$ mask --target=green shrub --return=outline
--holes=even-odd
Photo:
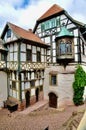
[[[78,106],[78,105],[82,105],[84,102],[83,103],[83,98],[84,88],[86,84],[86,74],[82,67],[79,65],[78,64],[75,74],[75,81],[73,83],[73,92],[74,90],[73,96],[73,100],[74,104]]]

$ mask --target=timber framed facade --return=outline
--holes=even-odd
[[[11,23],[7,23],[2,33],[1,38],[4,42],[5,43],[2,43],[7,51],[5,49],[6,59],[2,56],[5,59],[2,61],[0,61],[0,69],[4,68],[6,69],[4,69],[7,75],[7,95],[8,97],[12,97],[17,100],[21,102],[23,102],[24,106],[28,107],[29,105],[34,103],[39,100],[44,99],[48,99],[49,101],[49,105],[55,107],[59,107],[66,104],[67,105],[73,104],[72,100],[73,96],[72,84],[74,80],[74,75],[76,68],[77,64],[81,64],[85,71],[86,69],[86,25],[73,19],[64,9],[59,6],[55,4],[50,8],[37,20],[33,30],[25,30]],[[4,54],[3,53],[2,50],[0,56]]]
[[[44,13],[36,22],[33,32],[41,38],[46,44],[51,46],[51,48],[48,52],[48,57],[47,62],[48,60],[48,65],[45,69],[44,91],[44,99],[48,99],[50,103],[50,106],[57,107],[59,107],[66,104],[66,105],[70,105],[73,104],[73,93],[72,86],[74,79],[74,75],[76,68],[77,64],[81,64],[85,71],[86,71],[86,25],[73,19],[64,9],[59,6],[55,4]],[[54,83],[57,81],[58,84],[56,86]],[[49,83],[53,82],[53,84],[53,85]],[[51,72],[51,76],[50,74]],[[54,78],[53,76],[54,74]]]
[[[4,29],[2,36],[2,38],[4,42],[4,45],[7,49],[8,47],[7,62],[6,60],[7,67],[7,71],[6,69],[7,74],[8,92],[8,97],[13,97],[14,98],[13,100],[17,99],[18,101],[22,102],[24,106],[28,107],[31,104],[33,104],[38,101],[43,99],[43,93],[44,75],[44,70],[46,66],[47,55],[47,51],[49,46],[42,42],[40,38],[39,38],[34,34],[33,34],[31,30],[29,30],[27,31],[13,24],[9,23],[7,23]],[[13,98],[9,98],[11,99]]]

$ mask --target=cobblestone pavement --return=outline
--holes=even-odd
[[[12,113],[11,113],[6,109],[4,109],[0,110],[0,130],[43,130],[47,127],[49,127],[49,130],[59,130],[59,129],[63,123],[65,123],[69,118],[72,114],[73,111],[86,109],[86,104],[84,104],[84,105],[76,107],[77,106],[71,106],[64,109],[53,109],[48,107],[47,105],[42,108],[42,107],[29,113],[30,112],[27,112],[28,113],[26,114],[25,114],[21,112],[21,113],[17,111]],[[30,111],[29,110],[29,108],[27,108],[27,111]]]

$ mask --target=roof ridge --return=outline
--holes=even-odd
[[[41,17],[37,20],[39,21],[48,17],[55,14],[60,12],[64,10],[63,8],[56,4],[52,5]]]
[[[19,28],[27,32],[29,32],[29,30],[27,30],[15,24],[8,22],[7,21],[8,24],[16,27],[17,28]]]

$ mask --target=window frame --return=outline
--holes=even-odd
[[[26,54],[26,61],[31,62],[32,62],[32,50],[31,49],[27,49]]]
[[[61,40],[59,43],[59,48],[58,46],[59,51],[58,49],[59,55],[68,55],[68,54],[72,55],[72,42],[71,41],[67,41],[65,42]],[[65,48],[62,48],[63,47]]]
[[[16,82],[14,81],[12,81],[12,89],[16,90]]]
[[[10,38],[11,36],[11,29],[8,29],[7,32],[7,38]]]
[[[41,62],[41,52],[39,51],[37,51],[37,62]]]
[[[50,74],[49,78],[50,76],[50,85],[53,86],[57,86],[57,74]],[[55,83],[51,81],[53,81],[52,77],[55,77],[54,81],[55,79]]]

